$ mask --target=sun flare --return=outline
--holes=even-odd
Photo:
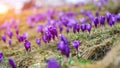
[[[5,5],[0,3],[0,14],[4,14],[8,12],[9,9],[8,6]]]

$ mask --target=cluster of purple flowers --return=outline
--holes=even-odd
[[[65,29],[66,33],[68,33],[72,30],[73,33],[79,33],[80,31],[84,32],[86,31],[90,33],[92,28],[94,27],[97,28],[106,24],[107,24],[112,27],[117,21],[120,21],[120,14],[111,14],[111,13],[107,11],[105,14],[105,15],[100,16],[98,11],[97,10],[94,16],[91,11],[87,10],[80,10],[80,12],[78,13],[71,11],[64,11],[66,12],[53,10],[49,10],[42,14],[40,13],[35,14],[31,16],[28,16],[26,22],[30,28],[35,28],[36,28],[36,32],[41,34],[41,37],[35,39],[35,41],[37,45],[41,45],[41,41],[45,42],[43,43],[48,43],[52,40],[56,40],[54,39],[59,38],[59,40],[57,44],[58,50],[60,50],[62,54],[68,57],[70,56],[70,52],[69,41],[63,34],[63,29]],[[28,33],[26,32],[22,34],[19,33],[19,29],[18,28],[20,21],[15,19],[12,19],[8,21],[4,21],[6,22],[0,26],[0,30],[1,29],[5,28],[4,34],[1,37],[1,38],[4,43],[8,42],[9,45],[12,45],[12,38],[15,36],[19,43],[24,43],[24,46],[27,52],[31,47],[31,43],[28,38]],[[77,50],[75,51],[79,51],[79,47],[81,43],[79,40],[75,40],[71,42],[71,45]],[[51,59],[47,61],[48,63],[48,68],[51,68],[55,65],[51,65],[53,64],[57,65],[56,68],[59,68],[59,65],[56,64],[56,60]],[[15,68],[15,64],[13,60],[10,57],[8,60],[12,68]],[[78,20],[75,18],[80,14],[86,16]],[[43,24],[41,24],[36,27],[35,26],[36,23],[37,25],[40,21],[44,21],[45,22],[43,26]],[[1,63],[3,59],[3,55],[0,51],[0,61]],[[107,3],[107,0],[101,0],[100,4],[101,3]],[[13,28],[14,28],[15,32],[15,35],[14,32],[10,30]],[[89,22],[89,23],[86,22],[90,21]],[[7,39],[8,38],[10,39]]]
[[[70,56],[70,52],[69,43],[67,39],[64,35],[60,34],[59,37],[60,41],[57,43],[58,51],[59,49],[64,56],[65,54],[67,58],[68,57]],[[77,52],[78,50],[78,48],[80,44],[80,41],[78,40],[74,40],[76,41],[72,41],[72,45],[76,50]]]
[[[69,33],[71,29],[74,32],[72,33],[80,32],[80,30],[83,32],[88,31],[90,33],[93,26],[97,27],[102,26],[104,26],[106,23],[107,21],[108,25],[112,26],[114,25],[116,21],[120,21],[120,14],[111,14],[111,13],[107,11],[105,14],[105,15],[100,16],[98,11],[96,11],[95,16],[90,11],[86,10],[81,10],[80,13],[76,13],[72,11],[61,12],[61,11],[50,10],[45,13],[49,13],[47,17],[46,18],[46,14],[42,15],[44,14],[36,14],[31,17],[32,16],[28,16],[27,19],[27,24],[28,22],[30,26],[31,25],[33,24],[31,23],[38,22],[44,19],[46,21],[45,25],[39,25],[36,27],[36,31],[37,33],[41,33],[41,38],[36,38],[35,43],[36,41],[36,44],[40,45],[42,40],[43,42],[48,43],[52,40],[55,40],[57,36],[58,39],[58,36],[59,32],[62,34],[64,28],[65,30],[66,28],[66,32]],[[28,33],[24,33],[20,35],[18,27],[19,21],[14,19],[12,19],[9,21],[11,25],[11,23],[16,23],[14,27],[15,28],[16,37],[19,43],[20,42],[24,42],[24,46],[27,51],[30,48],[31,44],[32,43],[28,40],[27,36],[28,38]],[[4,26],[6,27],[6,31],[5,29],[4,35],[1,36],[2,41],[6,43],[7,41],[7,35],[9,39],[8,40],[9,45],[12,45],[12,37],[15,36],[15,35],[11,30],[12,27],[10,25],[8,26]],[[64,52],[68,53],[66,56],[68,57],[69,55],[69,51],[70,53],[68,43],[66,38],[62,35],[60,35],[60,41],[58,42],[58,46],[63,47],[63,48],[61,48],[57,47],[59,48],[57,49],[64,50],[60,53],[65,54]],[[75,18],[78,14],[82,14],[87,17],[89,18],[82,18],[78,20],[75,19]],[[90,22],[91,23],[86,23],[87,21],[88,19]],[[58,17],[56,18],[53,16],[57,15]],[[76,49],[76,45],[74,45],[75,47]],[[62,49],[65,48],[66,48],[66,49]],[[65,50],[69,50],[67,51]],[[64,45],[66,46],[63,46]]]
[[[11,67],[12,68],[16,68],[16,65],[13,59],[9,57],[8,60],[8,62]],[[3,62],[3,54],[4,53],[0,52],[0,63]]]
[[[68,43],[68,41],[66,37],[60,34],[59,36],[60,40],[57,44],[58,50],[60,50],[63,55],[66,55],[66,57],[69,57],[70,53],[70,49]]]

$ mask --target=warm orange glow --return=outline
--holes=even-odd
[[[9,8],[5,5],[0,3],[0,14],[4,14],[8,12]]]

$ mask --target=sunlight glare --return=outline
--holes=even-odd
[[[8,12],[9,8],[5,5],[0,3],[0,14],[4,14]]]

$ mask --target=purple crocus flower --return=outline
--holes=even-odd
[[[43,42],[46,43],[48,42],[46,41],[48,41],[46,36],[44,34],[42,37]]]
[[[57,44],[58,50],[60,50],[63,55],[66,55],[66,57],[69,57],[70,52],[70,48],[69,48],[68,44],[67,44],[63,41],[59,41]]]
[[[78,48],[80,44],[80,41],[78,40],[74,40],[76,41],[72,41],[72,45],[74,46],[77,51],[78,51]]]
[[[69,33],[70,28],[68,27],[66,27],[66,32]]]
[[[36,42],[39,46],[41,42],[41,39],[40,38],[36,38]]]
[[[28,35],[28,33],[24,33],[22,34],[23,40],[27,39]]]
[[[54,26],[50,26],[48,29],[49,31],[52,35],[54,37],[56,36],[57,38],[58,34],[57,30]],[[53,39],[54,39],[55,38],[53,38]]]
[[[118,13],[115,17],[117,21],[120,21],[120,13]]]
[[[9,66],[10,64],[11,68],[16,68],[16,65],[12,58],[8,58]]]
[[[15,32],[16,32],[16,35],[19,35],[19,30],[17,28]]]
[[[10,31],[8,31],[8,37],[11,39],[13,35],[14,34]]]
[[[77,28],[75,27],[77,26],[73,26],[73,33],[76,33]]]
[[[26,50],[27,52],[29,48],[30,50],[31,45],[30,41],[26,40],[24,42],[24,46]]]
[[[76,28],[77,32],[81,31],[80,30],[80,25],[78,24],[77,23]]]
[[[97,10],[95,14],[98,18],[99,15],[99,12]]]
[[[28,27],[33,28],[34,27],[33,20],[34,22],[34,17],[32,16],[28,16],[27,18],[27,22],[26,23],[30,26]]]
[[[75,24],[73,27],[73,32],[75,33],[80,31],[80,25],[79,24]]]
[[[94,20],[94,24],[96,28],[99,23],[99,20],[97,16]]]
[[[105,24],[105,17],[104,16],[100,16],[99,19],[100,24],[103,25]]]
[[[110,21],[107,23],[111,26],[113,26],[115,23],[115,17],[111,17]]]
[[[18,34],[17,39],[19,42],[23,42],[24,40],[22,36],[19,35]]]
[[[3,41],[4,42],[6,42],[6,36],[4,34],[1,38]]]
[[[63,51],[64,49],[64,43],[65,45],[64,41],[60,41],[57,43],[58,49],[59,50]]]
[[[82,23],[84,24],[81,24],[81,29],[83,33],[86,29],[86,24]]]
[[[60,40],[57,44],[58,48],[58,50],[60,50],[63,55],[66,55],[66,57],[69,57],[70,49],[68,45],[68,41],[66,37],[64,35],[60,34],[59,36]]]
[[[67,25],[69,22],[69,21],[68,17],[64,16],[62,16],[61,18],[60,16],[60,21],[61,21],[63,25],[67,27]]]
[[[10,46],[12,44],[12,40],[10,38],[8,42],[9,44]]]
[[[3,58],[3,54],[4,53],[0,52],[0,62],[2,62]]]
[[[109,22],[111,18],[111,16],[112,16],[110,12],[107,11],[106,14],[107,22]]]
[[[41,32],[42,35],[43,33],[43,25],[40,25],[36,28],[37,32]]]
[[[90,33],[92,26],[91,24],[87,24],[86,26],[86,30]]]
[[[63,30],[63,29],[62,25],[57,26],[59,27],[59,30],[61,34]]]
[[[64,41],[65,44],[68,44],[68,40],[67,39],[64,35],[60,34],[59,37],[60,41]]]
[[[47,67],[45,68],[60,68],[60,66],[56,58],[51,58],[47,59],[46,63],[47,61]]]

